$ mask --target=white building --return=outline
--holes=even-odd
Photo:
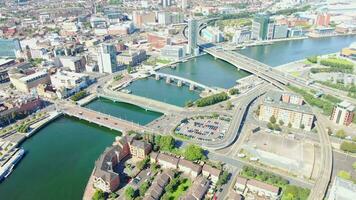
[[[98,52],[98,64],[99,72],[102,73],[113,73],[118,71],[119,69],[116,58],[116,49],[114,45],[108,44],[102,44]]]
[[[356,196],[356,183],[355,185],[352,181],[344,180],[338,177],[335,177],[335,179],[331,188],[328,200],[354,200]]]
[[[234,42],[232,43],[240,44],[250,40],[251,38],[251,31],[246,29],[240,29],[238,30],[237,30],[233,37],[232,41]]]
[[[350,103],[346,101],[344,101],[335,106],[332,113],[332,114],[330,118],[333,122],[339,125],[345,125],[347,126],[351,124],[353,120],[355,107]]]
[[[89,76],[81,73],[78,73],[66,71],[58,71],[58,72],[50,77],[51,79],[52,86],[57,90],[57,96],[60,98],[64,98],[69,96],[87,87],[91,82]]]

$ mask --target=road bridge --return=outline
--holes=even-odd
[[[225,50],[221,48],[211,47],[213,48],[202,48],[205,52],[215,57],[225,61],[237,67],[238,68],[253,74],[273,84],[282,89],[284,86],[289,84],[298,86],[299,87],[317,91],[322,91],[326,94],[332,95],[356,104],[356,99],[347,96],[346,92],[330,88],[326,86],[319,84],[308,84],[306,79],[298,78],[283,72],[277,69],[273,69],[272,67],[243,55],[237,52],[229,50]]]
[[[183,84],[189,85],[190,90],[194,90],[195,88],[196,87],[203,88],[201,89],[206,90],[210,92],[217,92],[217,89],[210,87],[200,83],[194,81],[189,79],[173,75],[169,74],[162,73],[154,71],[150,71],[150,74],[154,76],[155,76],[156,81],[157,80],[165,76],[167,84],[171,82],[169,81],[176,80],[177,84],[179,87]]]
[[[97,124],[97,125],[106,127],[110,129],[122,132],[126,132],[131,130],[139,132],[147,131],[151,131],[150,129],[144,126],[142,126],[136,123],[127,121],[116,117],[99,112],[83,107],[81,107],[76,105],[64,104],[59,104],[55,107],[64,114],[93,123]]]
[[[185,109],[181,107],[173,105],[159,101],[139,96],[116,91],[112,91],[108,89],[98,89],[97,91],[98,97],[101,97],[116,101],[127,103],[141,107],[147,110],[149,110],[166,114],[183,112]]]

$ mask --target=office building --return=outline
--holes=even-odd
[[[304,32],[301,27],[290,27],[292,28],[288,28],[288,37],[300,37],[304,36]]]
[[[149,24],[153,24],[156,23],[156,14],[153,12],[138,11],[134,11],[132,17],[133,22],[136,27],[141,28],[145,25]]]
[[[162,48],[167,45],[170,45],[171,43],[171,38],[169,36],[162,33],[148,33],[147,35],[147,39],[148,43],[150,43],[152,47],[158,49]]]
[[[161,0],[161,3],[162,7],[166,8],[167,7],[171,6],[172,3],[171,0]]]
[[[315,23],[315,24],[317,27],[324,26],[329,26],[330,22],[330,15],[326,13],[319,13],[316,18]]]
[[[161,12],[159,13],[158,14],[158,23],[164,25],[175,24],[184,22],[184,15],[182,13],[178,12]]]
[[[247,29],[241,29],[237,30],[233,37],[232,41],[234,42],[232,43],[240,44],[244,42],[249,41],[251,38],[251,31]]]
[[[116,49],[114,45],[110,44],[102,44],[98,52],[98,64],[99,72],[102,73],[113,73],[119,70],[119,69],[116,58]]]
[[[288,26],[286,25],[274,25],[274,28],[273,39],[277,39],[286,38],[288,35]]]
[[[144,50],[139,50],[135,51],[131,50],[130,51],[124,52],[118,55],[117,58],[118,63],[124,65],[131,66],[135,66],[141,63],[142,62],[147,59],[146,51]]]
[[[180,46],[178,46],[166,45],[165,47],[161,49],[161,56],[166,59],[174,61],[178,61],[184,58],[185,54],[185,50],[184,47]]]
[[[270,19],[269,15],[263,14],[256,14],[254,18],[252,24],[252,33],[251,38],[255,40],[264,40],[271,39],[273,38],[274,22]]]
[[[64,57],[59,57],[59,60],[61,67],[67,68],[71,71],[78,73],[85,71],[86,61],[85,57],[83,56],[63,56]]]
[[[305,104],[304,100],[299,96],[291,93],[287,93],[276,91],[269,91],[265,96],[264,102],[260,105],[259,114],[259,120],[269,122],[272,116],[274,116],[276,120],[276,123],[284,126],[288,126],[292,128],[301,129],[308,131],[310,131],[313,127],[314,120],[314,116],[309,106]],[[282,120],[283,124],[279,124]]]
[[[346,101],[343,101],[334,107],[332,114],[330,118],[333,122],[339,125],[345,125],[347,126],[351,124],[353,120],[355,107],[350,103]]]
[[[188,54],[193,55],[195,56],[199,54],[199,49],[197,44],[198,36],[198,23],[196,19],[189,19],[188,22]]]
[[[204,29],[203,29],[201,33],[203,38],[208,41],[212,43],[219,43],[224,41],[223,33],[216,27],[208,27]]]
[[[188,7],[189,9],[189,0],[181,0],[181,7],[184,12]]]
[[[11,73],[9,74],[10,80],[13,85],[17,90],[28,93],[31,92],[35,91],[37,86],[41,84],[50,84],[50,77],[47,71],[40,71],[29,75],[26,75],[18,73]]]

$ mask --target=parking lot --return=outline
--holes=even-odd
[[[221,116],[214,118],[210,116],[203,116],[205,117],[201,117],[191,118],[184,121],[176,128],[175,133],[178,134],[183,135],[192,139],[195,139],[201,141],[215,141],[223,139],[224,136],[228,129],[231,118],[232,117],[226,116]]]

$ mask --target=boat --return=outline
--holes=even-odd
[[[25,150],[21,148],[22,149],[18,149],[13,155],[4,165],[0,167],[0,181],[1,181],[8,177],[12,172],[16,165],[22,158],[25,154]]]
[[[127,89],[123,89],[120,91],[127,94],[131,94],[133,92]]]

